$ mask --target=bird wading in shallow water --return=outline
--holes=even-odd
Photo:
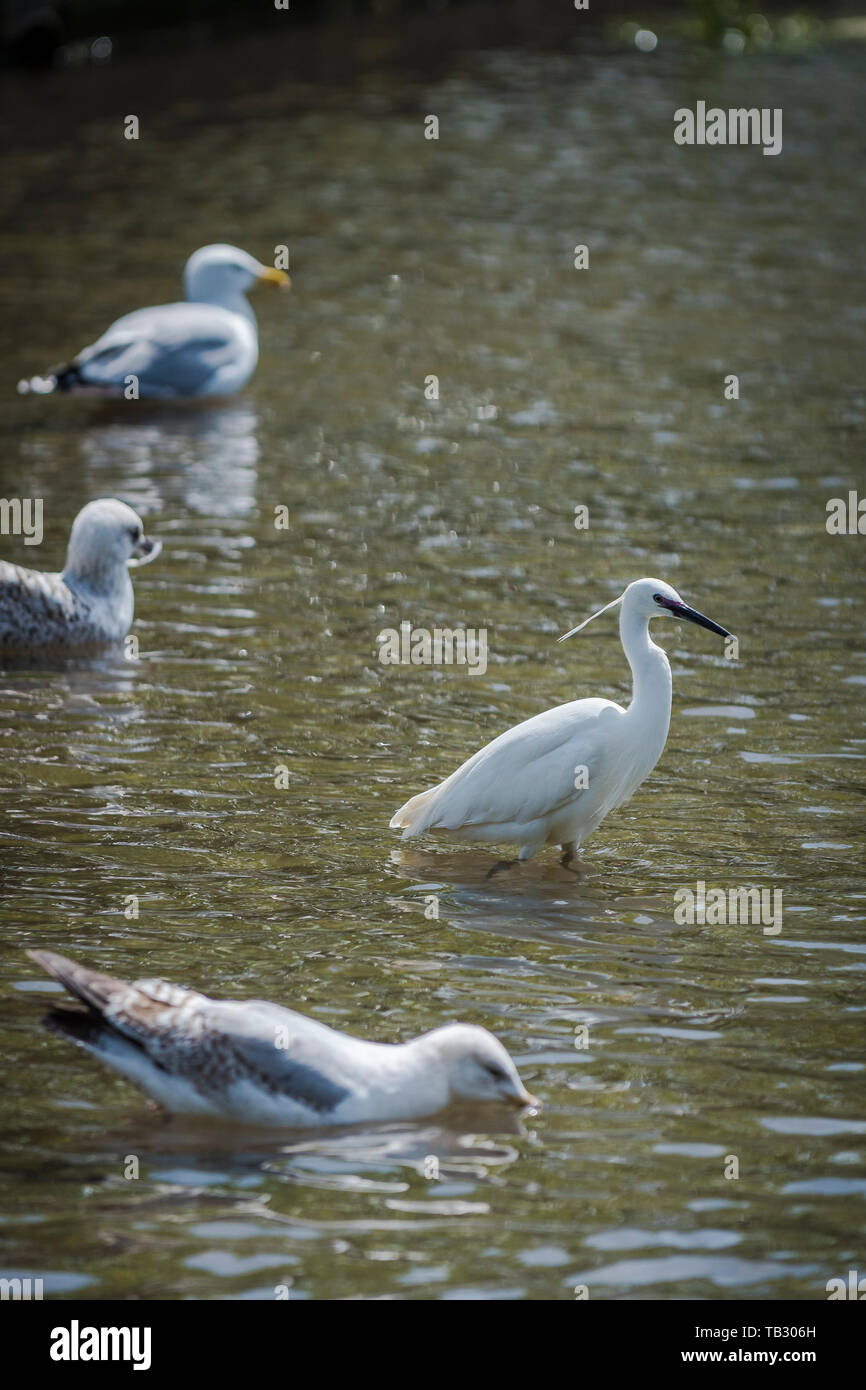
[[[394,815],[389,826],[403,831],[403,838],[431,833],[462,841],[519,844],[519,861],[528,860],[547,843],[561,846],[563,866],[569,865],[582,841],[595,830],[610,811],[626,803],[655,766],[665,746],[671,714],[672,682],[668,656],[649,637],[649,622],[656,617],[678,617],[725,637],[732,634],[686,604],[670,585],[650,577],[631,582],[624,593],[558,640],[564,641],[606,611],[620,604],[620,638],[633,675],[633,696],[627,709],[607,699],[587,698],[554,707],[513,727],[474,754],[442,783],[408,800]],[[490,872],[509,866],[513,861],[500,861]]]
[[[170,1112],[214,1116],[253,1125],[316,1126],[424,1118],[460,1101],[503,1102],[523,1109],[540,1105],[526,1090],[505,1047],[481,1027],[452,1022],[403,1044],[374,1043],[355,1038],[281,1006],[260,1000],[219,1001],[161,980],[123,981],[97,972],[50,951],[36,950],[27,954],[86,1006],[86,1011],[53,1011],[48,1020],[53,1028],[85,1048],[134,1083]]]
[[[188,260],[184,271],[185,301],[139,309],[115,321],[95,342],[81,351],[70,363],[51,369],[46,376],[19,382],[18,392],[44,394],[60,391],[120,398],[130,392],[142,398],[210,397],[234,393],[246,385],[256,368],[259,352],[256,319],[245,295],[258,283],[287,288],[291,281],[284,271],[263,265],[241,249],[217,243],[197,250]]]
[[[107,647],[124,639],[133,621],[134,593],[127,566],[149,563],[161,552],[161,541],[148,539],[138,513],[121,501],[106,498],[89,502],[76,516],[71,531],[64,570],[60,573],[43,573],[0,561],[0,655],[39,656],[54,652],[64,655]]]

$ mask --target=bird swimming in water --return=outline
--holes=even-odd
[[[147,979],[131,983],[97,972],[51,951],[31,950],[27,954],[85,1005],[87,1011],[52,1011],[48,1023],[133,1082],[170,1112],[216,1116],[242,1123],[283,1126],[318,1126],[415,1119],[433,1115],[456,1101],[507,1102],[522,1109],[540,1104],[527,1092],[505,1047],[484,1028],[452,1022],[400,1045],[363,1041],[278,1005],[260,1000],[216,1000],[161,980]]]
[[[106,498],[89,502],[74,519],[63,572],[45,574],[0,560],[0,655],[44,655],[52,651],[64,655],[107,647],[124,639],[133,621],[134,593],[127,566],[146,564],[158,556],[162,542],[148,539],[138,513],[119,500]]]
[[[561,846],[563,866],[568,867],[582,841],[596,829],[609,812],[626,803],[655,766],[665,746],[671,714],[672,682],[668,656],[649,637],[649,622],[656,617],[680,617],[727,638],[732,634],[689,606],[669,584],[649,577],[631,582],[624,593],[558,640],[564,641],[608,609],[620,604],[620,639],[633,676],[633,696],[628,708],[602,698],[587,698],[563,704],[525,720],[484,746],[440,784],[411,798],[393,816],[389,827],[403,830],[403,838],[431,833],[462,841],[519,844],[519,861],[528,860],[548,843]],[[500,861],[490,873],[513,862]]]
[[[51,369],[46,376],[19,382],[19,393],[49,394],[58,391],[120,398],[132,390],[140,398],[210,397],[231,394],[245,386],[256,368],[259,350],[256,319],[245,295],[258,283],[287,288],[291,281],[284,271],[266,266],[232,245],[216,244],[198,249],[187,261],[184,272],[184,301],[138,309],[115,321],[95,342],[81,351],[70,363]]]

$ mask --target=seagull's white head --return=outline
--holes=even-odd
[[[67,581],[73,579],[98,592],[111,590],[117,584],[119,576],[125,574],[127,566],[145,564],[156,558],[161,549],[161,542],[149,539],[145,534],[142,520],[133,509],[119,500],[104,498],[89,502],[77,515],[72,526],[63,576]]]
[[[276,287],[287,288],[291,282],[284,271],[264,265],[243,250],[227,244],[214,244],[200,248],[191,255],[184,269],[184,290],[187,301],[209,303],[226,306],[244,296],[259,282]]]
[[[562,641],[578,632],[601,614],[621,604],[625,613],[631,613],[649,620],[654,617],[672,616],[687,620],[727,638],[731,635],[728,631],[685,603],[675,589],[664,581],[653,578],[643,578],[630,583],[624,593],[596,612],[558,639]]]
[[[508,1052],[499,1040],[483,1028],[472,1025],[454,1023],[439,1028],[423,1036],[424,1045],[432,1049],[446,1072],[451,1100],[499,1101],[525,1107],[540,1108],[540,1102],[527,1091]]]

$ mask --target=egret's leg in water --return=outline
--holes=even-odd
[[[516,859],[512,860],[501,860],[496,862],[486,874],[486,879],[491,879],[496,873],[510,868],[516,865],[519,861]]]
[[[560,845],[562,852],[560,862],[563,868],[569,868],[577,852],[577,845],[575,840],[571,842],[565,842]]]

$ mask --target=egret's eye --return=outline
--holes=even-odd
[[[135,526],[128,528],[128,532],[133,542],[137,544],[140,540],[142,535],[141,527]]]

